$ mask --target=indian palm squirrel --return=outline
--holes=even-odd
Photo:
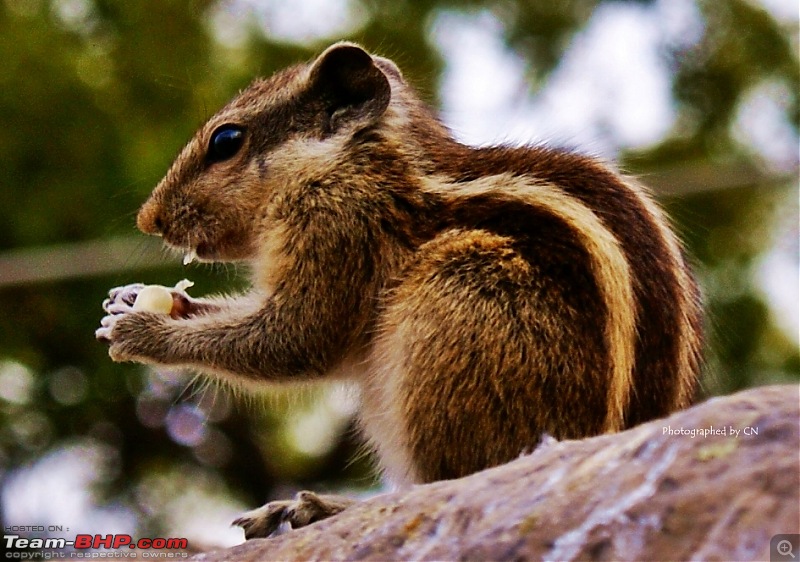
[[[114,289],[103,305],[107,313],[96,336],[109,344],[112,360],[190,368],[239,387],[334,378],[351,381],[360,388],[359,424],[386,478],[398,486],[460,477],[505,462],[535,448],[544,435],[570,440],[619,431],[690,405],[701,364],[702,318],[699,291],[679,242],[659,208],[640,185],[593,158],[540,146],[475,148],[458,143],[410,87],[395,64],[350,43],[335,43],[314,60],[256,80],[200,127],[139,211],[137,228],[202,261],[244,261],[252,267],[252,290],[242,295],[195,300],[176,290],[177,311],[170,315],[132,310],[139,284]],[[352,501],[302,491],[295,500],[274,502],[237,520],[248,537],[270,535],[283,521],[297,527],[345,509]]]

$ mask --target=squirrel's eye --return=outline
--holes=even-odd
[[[218,127],[212,134],[208,148],[207,159],[210,162],[216,162],[228,159],[235,155],[243,144],[244,138],[244,131],[240,126],[229,124]]]

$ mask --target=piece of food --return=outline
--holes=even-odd
[[[193,282],[187,279],[183,279],[176,284],[174,288],[177,291],[181,292],[185,292],[185,290],[193,286],[194,284]]]
[[[185,290],[195,284],[187,279],[183,279],[176,284],[174,288],[170,288],[159,285],[149,285],[144,287],[138,294],[133,305],[133,311],[140,311],[164,314],[171,314],[174,306],[174,301],[173,290],[185,295]]]
[[[132,308],[135,311],[140,311],[164,314],[170,314],[173,304],[173,297],[170,289],[159,285],[150,285],[143,288],[138,294]]]

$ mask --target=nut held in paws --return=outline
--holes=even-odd
[[[171,292],[168,288],[158,285],[150,285],[143,288],[138,294],[132,308],[135,311],[140,311],[166,314],[170,314],[173,304],[173,298]]]

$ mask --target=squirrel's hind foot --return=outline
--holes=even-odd
[[[342,496],[332,495],[320,495],[307,491],[300,491],[293,500],[282,500],[270,502],[259,508],[248,512],[235,520],[232,524],[243,528],[246,539],[263,538],[276,534],[283,523],[288,523],[293,530],[337,514],[353,504],[355,500]]]

